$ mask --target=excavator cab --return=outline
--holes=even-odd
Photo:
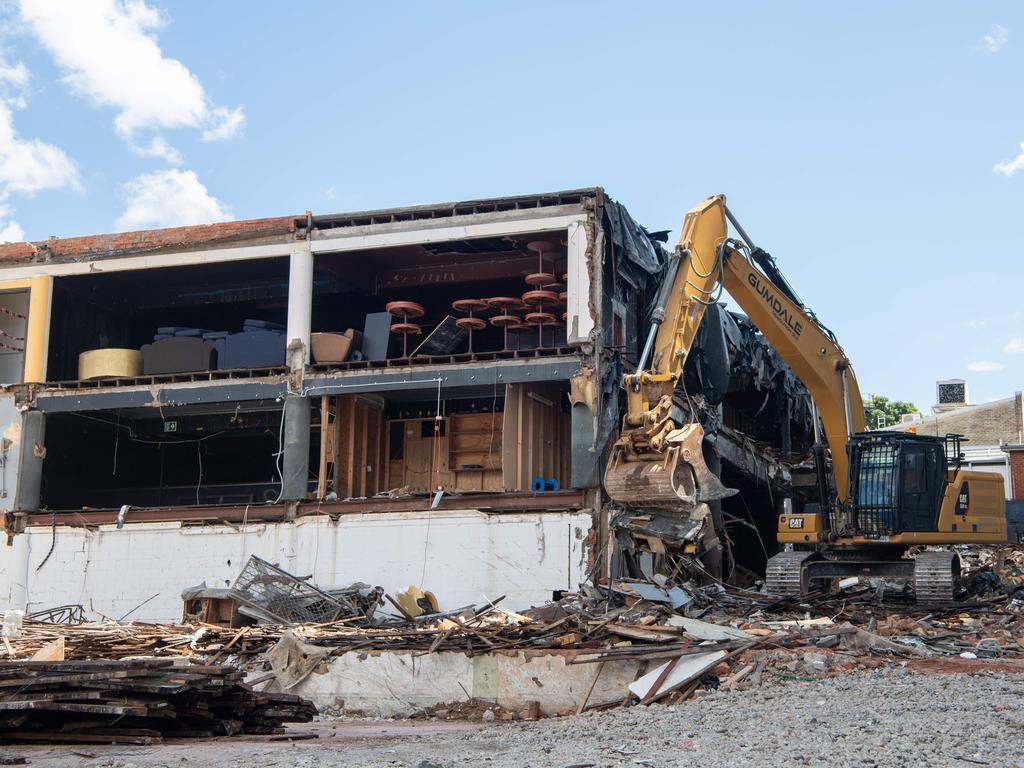
[[[1002,477],[994,473],[972,471],[961,466],[961,435],[929,436],[896,432],[860,432],[849,437],[846,448],[850,471],[845,500],[824,505],[830,514],[784,515],[780,517],[779,542],[802,547],[772,556],[766,568],[766,588],[772,594],[792,596],[818,589],[827,589],[832,579],[852,576],[877,577],[912,583],[918,602],[936,604],[952,602],[960,591],[960,562],[956,551],[917,549],[922,546],[964,543],[1002,543],[1007,540]]]
[[[847,445],[851,471],[846,520],[848,528],[837,533],[869,538],[888,537],[908,531],[937,531],[939,511],[947,482],[947,441],[943,438],[896,432],[888,433],[860,433],[852,436]]]

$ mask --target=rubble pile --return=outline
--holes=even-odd
[[[283,690],[335,657],[349,652],[400,651],[423,655],[448,651],[471,655],[520,652],[557,652],[570,664],[595,664],[595,681],[606,664],[627,661],[637,666],[639,676],[622,702],[685,698],[707,688],[738,689],[777,679],[815,679],[856,668],[872,668],[895,659],[997,660],[1024,665],[1024,572],[1024,547],[972,548],[964,554],[968,591],[957,604],[921,606],[883,582],[850,583],[839,593],[814,593],[787,599],[719,583],[700,585],[697,573],[682,571],[674,579],[618,580],[604,586],[586,585],[559,601],[517,613],[502,609],[500,597],[483,605],[440,611],[432,594],[413,589],[396,597],[382,595],[397,613],[382,610],[383,601],[336,620],[313,623],[252,623],[242,626],[206,623],[159,624],[106,622],[63,625],[26,619],[18,638],[6,641],[9,657],[26,660],[60,642],[62,657],[70,660],[178,657],[204,668],[225,662],[247,671],[254,684],[277,682]],[[309,662],[299,671],[286,660],[297,655]]]

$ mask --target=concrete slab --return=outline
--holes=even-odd
[[[408,651],[349,652],[332,660],[325,673],[314,673],[288,691],[311,699],[322,711],[377,717],[401,717],[438,704],[450,704],[478,698],[511,710],[520,710],[537,700],[544,715],[574,713],[594,681],[599,664],[567,664],[576,654],[571,651],[521,651],[497,652],[470,657],[465,653],[449,651],[420,655]],[[627,692],[627,686],[638,677],[639,661],[607,661],[590,696],[589,706],[621,701]]]

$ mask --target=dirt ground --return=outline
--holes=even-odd
[[[787,682],[744,691],[710,693],[698,700],[672,706],[633,707],[529,723],[480,723],[433,721],[322,721],[289,729],[292,741],[257,737],[171,742],[151,747],[10,745],[1,749],[5,758],[25,757],[32,766],[110,768],[238,768],[242,766],[293,767],[440,768],[467,766],[566,768],[697,765],[703,768],[776,765],[883,766],[1024,766],[1024,675],[996,665],[955,672],[903,665],[808,682]]]

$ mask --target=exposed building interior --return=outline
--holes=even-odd
[[[161,264],[139,269],[96,269],[52,278],[45,383],[23,388],[47,416],[38,505],[43,514],[154,507],[187,516],[189,508],[398,497],[519,492],[556,494],[571,487],[569,377],[579,370],[580,351],[567,345],[568,258],[565,225],[533,231],[519,224],[510,233],[462,239],[410,238],[407,244],[316,253],[307,287],[297,287],[289,256]],[[305,303],[309,341],[298,378],[288,360],[289,303]],[[364,224],[357,216],[298,220],[287,242]],[[298,446],[286,436],[295,420],[287,410],[299,400],[308,408]],[[4,304],[25,323],[29,291],[11,292]],[[477,370],[480,363],[524,362],[508,373]],[[515,212],[516,205],[491,206],[488,213]],[[552,368],[549,360],[566,358],[575,364]],[[372,373],[395,368],[388,381]],[[290,473],[286,453],[301,471]]]
[[[594,561],[611,540],[617,545],[607,569],[624,574],[671,569],[674,555],[695,550],[691,534],[667,535],[658,513],[620,526],[621,512],[601,498],[603,462],[622,416],[621,375],[636,365],[666,255],[663,234],[647,232],[599,189],[361,214],[288,219],[287,233],[221,244],[206,240],[149,253],[144,265],[105,267],[104,260],[134,254],[136,246],[104,253],[95,266],[54,271],[50,293],[44,384],[28,375],[24,354],[10,349],[8,378],[28,382],[13,390],[37,417],[26,431],[45,445],[45,459],[23,451],[20,505],[24,519],[113,520],[119,509],[149,510],[147,519],[246,519],[254,505],[271,515],[467,506],[482,509],[591,509],[595,520]],[[679,406],[705,427],[710,458],[726,484],[742,491],[714,508],[728,579],[748,582],[775,550],[775,516],[781,504],[803,505],[813,431],[808,394],[745,317],[711,306],[677,398]],[[3,294],[0,344],[24,345],[34,293],[23,287]]]

